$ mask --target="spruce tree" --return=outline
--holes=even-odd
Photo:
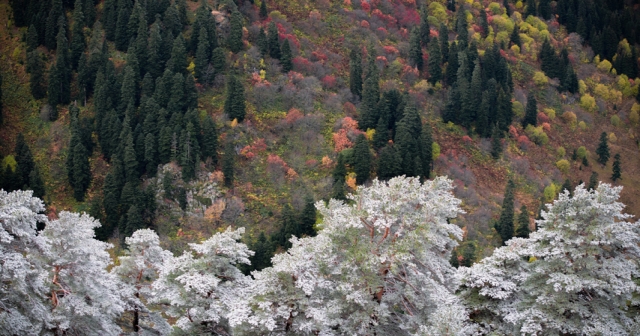
[[[82,0],[76,0],[74,6],[73,17],[72,36],[70,58],[70,64],[72,69],[77,69],[79,59],[83,52],[85,48],[85,39],[83,31],[85,24],[84,19],[84,15],[82,9]]]
[[[223,48],[220,47],[213,49],[212,54],[211,63],[216,75],[224,72],[224,71],[226,67],[226,57]]]
[[[224,107],[224,112],[228,115],[231,120],[235,119],[239,122],[243,122],[246,112],[244,90],[243,86],[239,79],[233,73],[229,78],[227,85],[227,90],[225,102]]]
[[[516,45],[520,48],[522,48],[521,41],[519,33],[519,26],[516,24],[514,27],[514,28],[510,37],[510,42]]]
[[[524,127],[525,129],[528,125],[537,126],[537,101],[533,92],[534,91],[530,91],[527,98],[527,104],[524,118],[522,122],[523,129]]]
[[[170,58],[167,64],[168,69],[175,73],[182,73],[186,72],[187,65],[187,59],[184,36],[180,33],[177,38],[174,40]]]
[[[38,167],[34,165],[34,167],[29,175],[29,182],[28,180],[29,187],[33,192],[33,196],[42,199],[44,199],[45,192],[44,183],[41,177]]]
[[[420,15],[420,24],[419,28],[420,34],[420,39],[423,45],[427,46],[430,40],[430,27],[428,21],[428,13],[427,9],[426,4],[423,4],[421,8]]]
[[[446,84],[450,86],[454,85],[457,79],[457,73],[459,66],[457,44],[455,41],[451,44],[446,70],[445,77]]]
[[[551,7],[550,0],[540,0],[538,6],[538,15],[544,19],[545,20],[547,20],[551,19],[552,13]]]
[[[615,182],[619,179],[621,179],[621,164],[620,160],[621,158],[619,153],[614,156],[614,160],[612,169],[612,173],[611,180]]]
[[[130,1],[126,0],[119,0],[117,8],[118,11],[116,24],[115,29],[115,43],[116,49],[120,51],[124,51],[127,49],[130,39],[129,33],[128,26],[129,19],[131,15],[131,5]]]
[[[494,160],[498,160],[500,157],[502,153],[502,148],[501,137],[499,132],[498,127],[494,126],[492,130],[491,139],[491,155]]]
[[[486,38],[489,32],[489,28],[488,21],[485,9],[481,7],[480,12],[480,21],[479,23],[482,30],[481,34],[483,38]]]
[[[62,0],[53,0],[51,8],[48,15],[46,23],[45,36],[45,46],[50,50],[56,49],[56,39],[60,29],[58,23],[61,16],[64,20],[64,11],[62,3]]]
[[[587,190],[591,191],[597,188],[599,180],[598,179],[598,173],[596,172],[592,172],[591,177],[590,175],[589,183],[587,187]]]
[[[568,191],[570,196],[572,196],[573,192],[573,188],[570,179],[567,178],[563,183],[560,189],[560,193],[563,193],[565,190]]]
[[[218,144],[218,134],[215,123],[211,117],[207,115],[203,123],[202,132],[203,130],[202,139],[202,155],[205,161],[210,158],[211,159],[211,163],[214,167],[217,165],[217,161],[218,155],[217,156]]]
[[[475,243],[471,242],[467,242],[464,246],[464,249],[462,255],[462,259],[461,266],[470,267],[472,266],[475,260],[476,248]]]
[[[209,65],[210,55],[210,48],[208,39],[208,35],[207,31],[205,27],[201,27],[198,38],[199,38],[197,49],[195,56],[195,76],[198,80],[201,83],[205,81],[204,77],[206,72]]]
[[[37,31],[34,25],[32,24],[31,24],[28,29],[26,43],[27,41],[27,52],[30,52],[36,49],[39,45],[39,40]]]
[[[261,2],[259,14],[261,19],[265,20],[268,16],[268,14],[266,4],[266,0],[262,0]]]
[[[292,60],[293,58],[291,49],[289,39],[285,39],[283,43],[282,50],[281,60],[282,72],[287,73],[292,70],[293,66]]]
[[[530,16],[537,16],[537,10],[535,0],[527,0],[526,3],[526,9],[524,17],[525,19]]]
[[[15,171],[17,176],[16,186],[19,188],[23,188],[23,186],[28,185],[30,172],[34,169],[35,165],[31,151],[29,146],[26,142],[22,133],[19,133],[16,140],[16,144],[14,150],[15,156],[15,160],[17,164]]]
[[[608,143],[608,138],[606,132],[602,132],[600,136],[600,138],[598,146],[596,150],[596,153],[598,156],[597,162],[604,166],[606,165],[610,157],[610,155]]]
[[[163,64],[162,55],[162,47],[163,43],[161,34],[160,33],[160,21],[156,20],[151,26],[150,31],[148,44],[147,63],[147,70],[154,79],[162,75]]]
[[[0,126],[2,126],[3,122],[3,110],[4,104],[3,97],[2,86],[3,80],[1,72],[0,74]],[[2,174],[3,167],[0,166],[0,174]],[[1,155],[0,158],[2,157]]]
[[[359,128],[364,131],[375,128],[379,117],[378,103],[379,101],[379,85],[377,76],[371,76],[365,80],[362,98],[361,110],[358,122],[359,122]]]
[[[94,0],[84,0],[83,7],[83,11],[85,19],[85,26],[89,27],[93,26],[96,19],[96,13]]]
[[[344,187],[346,174],[347,173],[345,160],[343,153],[338,154],[337,162],[332,174],[333,176],[333,185],[332,198],[339,200],[346,200]]]
[[[511,7],[509,3],[509,0],[503,0],[503,7],[505,8],[507,16],[510,17],[512,13],[512,11]]]
[[[409,53],[409,64],[414,67],[418,68],[418,71],[422,71],[424,63],[421,43],[421,39],[420,32],[418,27],[414,27],[411,33],[409,47],[410,48]]]
[[[353,48],[350,53],[350,69],[349,84],[351,93],[355,96],[360,97],[362,96],[363,81],[362,78],[363,73],[362,68],[362,58],[357,48]]]
[[[518,217],[518,228],[516,232],[516,237],[525,238],[529,238],[530,229],[529,228],[529,215],[527,207],[525,205],[521,205],[520,213]]]
[[[271,262],[272,252],[264,232],[260,232],[260,234],[257,240],[250,249],[255,252],[253,256],[249,257],[251,263],[248,271],[259,271],[267,267],[271,267]]]
[[[29,81],[31,93],[35,99],[41,99],[45,97],[47,92],[44,83],[44,66],[41,51],[35,50],[27,54],[27,68],[29,69],[30,75]]]
[[[438,37],[434,37],[431,41],[429,47],[428,71],[429,73],[429,82],[434,85],[442,79],[442,71],[441,66],[442,60],[441,51],[441,47],[439,43]]]
[[[131,133],[126,136],[124,144],[123,161],[124,165],[124,169],[125,175],[128,182],[136,182],[139,177],[138,171],[139,167],[137,156],[135,150],[133,139],[133,135]]]
[[[458,38],[457,36],[459,50],[465,50],[468,45],[468,28],[466,20],[466,10],[462,7],[457,10],[456,16],[456,30],[458,34]]]
[[[264,30],[264,28],[260,28],[256,42],[256,44],[263,58],[267,56],[269,52],[268,47],[267,36]]]
[[[275,24],[275,22],[271,21],[268,27],[267,45],[270,57],[279,60],[281,57],[281,53],[279,39],[279,35],[278,30]]]
[[[227,141],[222,162],[222,172],[224,175],[224,185],[228,188],[232,188],[235,178],[234,174],[235,160],[236,155],[234,143],[230,140]]]
[[[372,156],[369,145],[369,142],[363,134],[359,134],[355,142],[353,153],[354,171],[356,174],[356,182],[359,186],[364,183],[369,179],[370,175],[372,160]]]
[[[85,193],[91,182],[91,173],[88,159],[89,153],[80,140],[71,150],[73,159],[73,170],[71,184],[74,190],[74,198],[78,201],[83,201]]]
[[[145,227],[141,212],[137,205],[135,203],[129,207],[126,217],[127,218],[126,225],[123,231],[124,235],[128,237],[132,235],[136,231]]]
[[[231,16],[230,23],[230,30],[227,42],[228,47],[233,53],[237,53],[243,49],[242,32],[243,28],[242,23],[242,16],[239,11],[234,11]]]
[[[429,179],[433,164],[433,140],[432,136],[431,127],[429,124],[423,124],[422,131],[420,137],[420,141],[419,145],[420,149],[420,157],[422,169],[421,175],[424,181],[425,180]]]
[[[105,38],[110,41],[115,41],[115,35],[117,23],[117,18],[118,14],[116,8],[116,0],[105,0],[103,4],[103,11],[101,20],[104,22]]]
[[[440,29],[438,32],[438,39],[440,42],[440,55],[442,62],[443,63],[449,59],[450,48],[449,47],[449,29],[444,23],[440,23]],[[455,49],[453,52],[455,53]]]
[[[377,168],[377,175],[378,179],[383,180],[388,180],[401,174],[401,162],[402,160],[396,148],[392,144],[388,143],[386,146],[381,149],[379,156]]]
[[[381,116],[378,121],[373,138],[372,144],[374,149],[378,150],[383,147],[388,143],[389,138],[388,121]]]
[[[305,205],[300,215],[299,223],[300,233],[299,231],[300,236],[307,236],[311,237],[316,235],[316,232],[314,226],[316,222],[317,213],[313,198],[308,195],[305,200]]]
[[[514,197],[515,185],[513,181],[509,180],[507,184],[504,196],[500,217],[498,222],[496,228],[502,240],[503,245],[509,240],[513,237],[514,231]]]

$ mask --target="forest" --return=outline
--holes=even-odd
[[[343,0],[9,0],[0,2],[0,174],[0,334],[75,334],[354,335],[510,335],[514,334],[629,335],[639,328],[639,228],[631,218],[640,214],[640,81],[637,62],[640,39],[640,4],[631,0]]]

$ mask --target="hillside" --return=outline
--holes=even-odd
[[[617,7],[620,1],[543,1],[511,2],[463,1],[453,6],[447,1],[380,0],[364,1],[265,1],[219,1],[68,1],[54,0],[38,7],[36,1],[0,2],[3,120],[0,129],[3,189],[35,188],[15,149],[19,133],[23,134],[42,179],[48,216],[53,219],[60,210],[86,211],[104,223],[97,236],[120,246],[125,236],[142,227],[155,228],[166,248],[176,252],[228,226],[247,228],[243,240],[251,247],[263,246],[266,255],[288,248],[287,235],[313,235],[317,217],[312,203],[347,193],[381,175],[447,176],[454,181],[454,194],[462,200],[463,214],[454,221],[464,232],[463,250],[476,249],[474,260],[487,255],[503,242],[493,223],[498,222],[508,179],[515,181],[515,215],[524,204],[533,220],[543,204],[556,198],[566,180],[574,187],[597,173],[599,180],[624,186],[620,199],[629,214],[640,215],[639,123],[637,47],[638,33],[637,5]],[[597,151],[604,131],[611,159],[600,165]],[[611,181],[615,154],[620,154],[621,178]],[[23,174],[22,185],[11,184],[18,178],[11,174]]]

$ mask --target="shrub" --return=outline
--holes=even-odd
[[[564,157],[566,155],[566,151],[564,147],[560,146],[561,147],[558,147],[556,151],[559,157]]]
[[[543,86],[547,84],[548,84],[548,79],[546,75],[542,72],[538,71],[536,71],[533,77],[534,83],[538,86]]]
[[[525,131],[528,135],[529,139],[538,145],[543,145],[547,144],[549,140],[547,135],[544,131],[542,126],[535,127],[531,125],[528,125]]]
[[[438,143],[434,141],[432,144],[432,159],[435,161],[440,155],[441,149]]]
[[[569,124],[571,128],[574,128],[576,124],[577,120],[576,114],[573,112],[569,111],[562,114],[562,118],[565,123]]]
[[[584,121],[580,121],[578,124],[578,127],[583,131],[587,129],[587,126],[585,122]]]
[[[629,120],[632,125],[633,126],[637,126],[639,121],[640,121],[640,117],[637,109],[633,109],[633,107],[629,115]],[[636,107],[638,105],[634,103],[634,107]]]
[[[565,174],[569,172],[568,171],[570,167],[570,163],[566,159],[562,159],[556,162],[556,166],[559,170]]]
[[[606,60],[601,61],[597,66],[598,69],[607,73],[611,71],[612,65],[609,61],[605,59]]]
[[[611,132],[608,137],[609,141],[609,142],[614,143],[617,141],[617,137],[616,137],[615,133]]]
[[[620,126],[621,121],[619,116],[617,115],[613,115],[610,120],[612,125],[617,127]]]
[[[582,159],[586,157],[587,155],[587,151],[585,147],[584,146],[580,146],[577,150],[577,154],[578,158]]]
[[[519,119],[523,117],[524,117],[525,111],[523,104],[516,100],[512,103],[512,105],[513,111],[515,116]]]
[[[597,107],[596,102],[594,97],[588,94],[584,94],[580,99],[580,106],[584,109],[592,113],[595,112]]]
[[[554,109],[550,108],[546,108],[545,107],[544,112],[546,115],[550,120],[554,120],[556,116],[556,113]]]
[[[545,187],[544,192],[543,190],[544,197],[546,202],[550,202],[555,198],[556,194],[556,187],[554,183],[551,183],[549,186]]]

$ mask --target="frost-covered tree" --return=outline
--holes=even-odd
[[[27,253],[36,253],[43,250],[46,244],[43,238],[36,235],[37,223],[46,221],[46,216],[38,214],[44,210],[44,204],[40,199],[32,197],[32,191],[17,191],[8,193],[0,189],[0,335],[37,335],[44,328],[44,318],[49,315],[50,307],[42,299],[48,294],[40,268],[32,264],[28,257]]]
[[[169,304],[166,313],[177,320],[174,326],[191,334],[200,332],[226,335],[227,324],[234,325],[239,323],[239,318],[248,314],[244,299],[251,278],[243,275],[236,265],[240,263],[249,264],[249,257],[253,255],[246,245],[238,242],[244,232],[244,228],[233,230],[229,228],[225,231],[217,234],[200,244],[190,244],[192,251],[187,251],[178,257],[171,257],[164,262],[160,270],[159,277],[153,284],[151,302]]]
[[[293,247],[286,252],[275,256],[272,267],[253,273],[254,278],[247,304],[252,313],[243,319],[245,323],[236,328],[236,334],[268,333],[272,335],[294,334],[301,335],[407,335],[411,334],[438,335],[461,335],[470,332],[471,327],[466,323],[466,312],[460,301],[453,293],[457,286],[455,271],[448,262],[452,250],[462,236],[461,228],[446,221],[462,212],[459,207],[460,201],[451,194],[452,184],[450,180],[439,178],[421,184],[419,178],[396,177],[384,183],[375,179],[370,187],[359,188],[358,194],[348,196],[354,205],[348,205],[341,201],[331,200],[328,205],[318,201],[316,205],[323,219],[321,230],[315,238],[291,239]]]
[[[530,239],[514,238],[505,246],[495,250],[494,254],[469,268],[459,268],[463,284],[462,294],[473,312],[472,318],[482,326],[486,334],[493,332],[506,334],[549,335],[631,335],[640,330],[640,320],[630,312],[631,307],[640,305],[637,298],[640,288],[635,281],[640,275],[640,244],[639,223],[625,221],[632,216],[622,213],[624,204],[617,202],[622,188],[601,183],[596,190],[587,190],[582,184],[576,188],[572,197],[565,190],[553,204],[547,205],[549,210],[542,212],[542,219],[537,220],[538,230],[530,235]]]
[[[143,229],[135,231],[132,236],[124,239],[128,247],[126,255],[119,257],[119,265],[112,269],[112,273],[117,275],[127,284],[133,287],[134,291],[133,295],[138,299],[142,299],[147,302],[152,293],[151,288],[152,283],[158,278],[159,271],[164,261],[172,257],[170,252],[162,249],[159,244],[160,243],[158,235],[152,230],[148,229]],[[132,329],[136,332],[156,330],[163,334],[168,334],[170,331],[170,327],[164,319],[158,314],[146,310],[144,306],[136,305],[132,305],[133,313]],[[148,319],[140,319],[144,316],[148,316]],[[141,312],[146,314],[142,316]]]

